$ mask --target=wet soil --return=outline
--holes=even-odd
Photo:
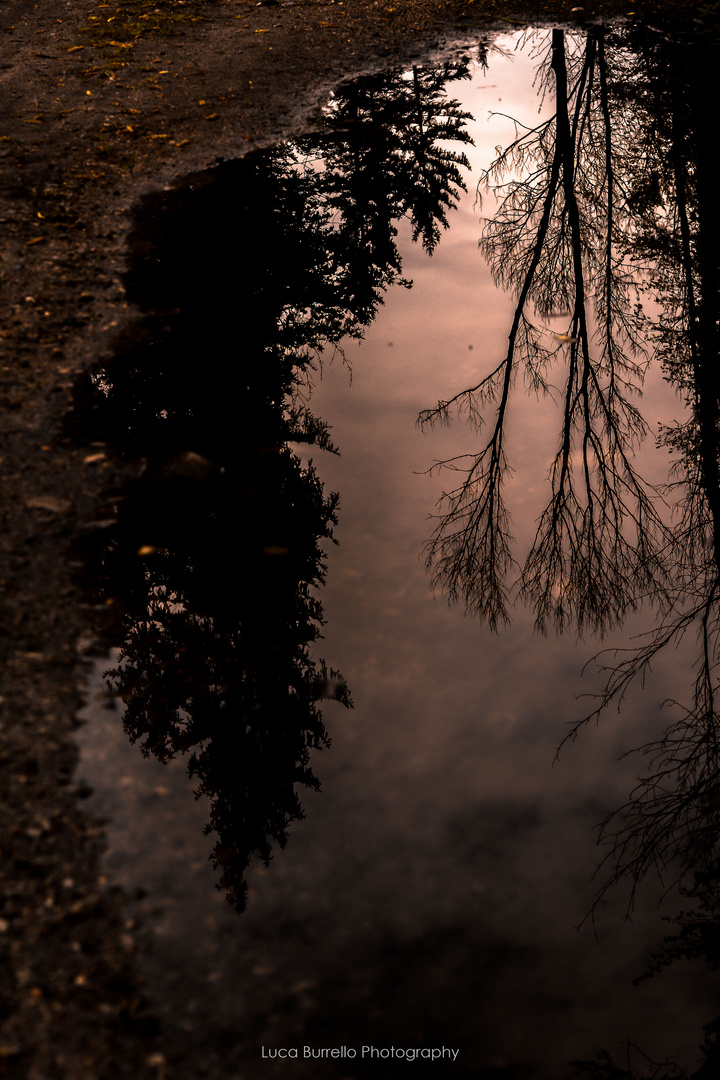
[[[104,493],[123,482],[123,468],[105,457],[103,445],[78,447],[66,435],[76,375],[111,351],[113,340],[134,315],[124,297],[122,274],[129,210],[142,193],[308,127],[332,84],[346,76],[439,53],[486,30],[506,30],[537,21],[563,23],[646,10],[628,3],[591,4],[578,12],[577,0],[519,6],[486,0],[343,0],[128,0],[114,3],[6,0],[0,11],[0,193],[2,320],[0,327],[0,531],[2,610],[0,785],[0,1075],[33,1080],[171,1076],[173,1059],[132,962],[143,936],[124,910],[122,895],[99,872],[103,825],[83,812],[85,790],[74,781],[76,754],[73,742],[84,665],[98,648],[104,616],[89,595],[72,543],[103,528],[109,513]],[[652,18],[692,11],[692,4],[648,8]]]

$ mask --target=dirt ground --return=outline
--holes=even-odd
[[[123,911],[123,897],[98,871],[103,826],[83,813],[84,790],[73,779],[76,755],[72,741],[85,657],[96,647],[100,614],[87,598],[80,567],[69,553],[72,540],[101,528],[108,512],[101,499],[114,469],[100,447],[78,449],[63,434],[74,378],[106,353],[130,315],[121,280],[128,211],[141,193],[306,128],[333,82],[367,70],[418,59],[459,38],[526,25],[534,20],[565,24],[612,15],[657,16],[658,5],[611,2],[578,9],[579,0],[518,5],[490,0],[215,0],[40,0],[6,0],[0,9],[0,194],[2,318],[0,325],[0,509],[0,586],[2,590],[0,720],[0,1075],[35,1080],[172,1076],[172,1048],[165,1045],[132,962],[142,935]],[[663,4],[663,17],[679,9]]]

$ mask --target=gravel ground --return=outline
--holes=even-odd
[[[92,534],[107,514],[102,493],[123,479],[116,465],[71,443],[62,433],[76,374],[105,354],[132,313],[124,299],[121,277],[129,209],[141,193],[309,126],[329,87],[343,77],[424,56],[459,38],[539,21],[570,22],[648,8],[611,2],[571,13],[578,1],[519,6],[486,0],[397,0],[393,6],[382,0],[127,0],[123,3],[6,0],[0,11],[0,99],[4,105],[0,141],[0,281],[2,289],[0,404],[2,659],[0,771],[0,1075],[35,1080],[170,1076],[172,1058],[132,962],[143,935],[124,911],[122,895],[98,871],[103,825],[83,812],[84,790],[73,781],[76,753],[73,741],[84,665],[97,648],[103,613],[95,610],[71,547],[76,538]]]

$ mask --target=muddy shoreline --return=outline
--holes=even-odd
[[[90,600],[81,562],[70,550],[76,537],[92,537],[108,518],[107,492],[123,481],[123,468],[103,456],[103,446],[78,446],[68,437],[67,420],[77,375],[111,351],[113,341],[133,317],[121,283],[131,206],[144,192],[308,128],[334,82],[364,72],[440,54],[457,42],[537,21],[571,22],[626,13],[627,4],[595,5],[577,13],[575,3],[527,6],[402,0],[395,7],[366,0],[302,0],[272,3],[249,0],[163,0],[154,4],[56,3],[44,0],[31,8],[19,2],[6,3],[0,12],[0,82],[4,111],[0,140],[0,222],[3,226],[0,403],[2,650],[1,727],[0,1076],[23,1078],[172,1077],[175,1063],[132,962],[143,936],[123,907],[123,895],[101,874],[102,824],[84,813],[86,791],[74,776],[77,755],[73,742],[85,665],[100,646],[105,614]],[[208,1060],[186,1075],[218,1075]]]

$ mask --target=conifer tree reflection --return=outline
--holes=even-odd
[[[83,433],[112,442],[123,457],[140,463],[133,488],[122,493],[115,529],[100,555],[105,592],[119,616],[122,647],[109,683],[126,703],[125,728],[132,741],[162,761],[186,753],[197,794],[210,798],[209,832],[216,834],[212,858],[230,902],[242,911],[246,897],[245,872],[253,853],[267,862],[274,847],[285,845],[289,823],[304,816],[295,785],[318,788],[309,753],[329,743],[319,704],[324,697],[350,704],[342,678],[311,652],[324,618],[316,591],[326,574],[323,540],[333,539],[338,496],[325,494],[311,463],[305,466],[289,445],[300,441],[333,451],[328,429],[307,407],[307,388],[317,354],[349,337],[361,337],[391,283],[402,280],[395,223],[407,213],[416,238],[431,252],[463,185],[460,169],[467,161],[446,142],[468,142],[464,114],[443,88],[468,73],[467,62],[432,70],[377,75],[340,91],[319,133],[198,175],[176,190],[148,196],[137,207],[127,278],[127,295],[145,314],[120,345],[116,357],[85,386]]]
[[[625,806],[605,822],[603,835],[610,845],[610,871],[601,891],[624,876],[634,885],[652,867],[690,869],[717,859],[720,777],[718,749],[717,668],[720,634],[720,489],[718,473],[718,228],[708,110],[714,97],[708,81],[715,65],[707,41],[661,33],[594,28],[581,40],[556,30],[540,68],[544,89],[554,93],[555,115],[534,129],[524,129],[488,168],[483,181],[501,195],[499,213],[486,226],[481,245],[498,281],[518,296],[506,356],[483,380],[420,415],[423,424],[447,421],[453,412],[465,413],[481,429],[489,403],[497,410],[481,452],[440,464],[464,472],[460,485],[443,496],[440,521],[428,554],[438,583],[496,628],[508,619],[512,591],[532,606],[538,628],[609,630],[647,599],[657,607],[657,625],[640,648],[613,654],[604,665],[607,678],[594,718],[629,687],[664,647],[695,630],[700,637],[693,700],[659,739],[642,748],[651,766]],[[512,389],[520,375],[535,393],[548,394],[562,371],[561,429],[549,476],[549,498],[529,553],[512,582],[516,563],[502,488],[509,469],[506,420]],[[685,419],[661,435],[674,456],[673,475],[663,497],[676,506],[675,519],[638,473],[632,455],[648,428],[635,403],[649,362],[660,365],[688,402]],[[537,319],[568,310],[568,324],[550,346]],[[639,302],[647,292],[660,307],[659,315],[645,313]]]

